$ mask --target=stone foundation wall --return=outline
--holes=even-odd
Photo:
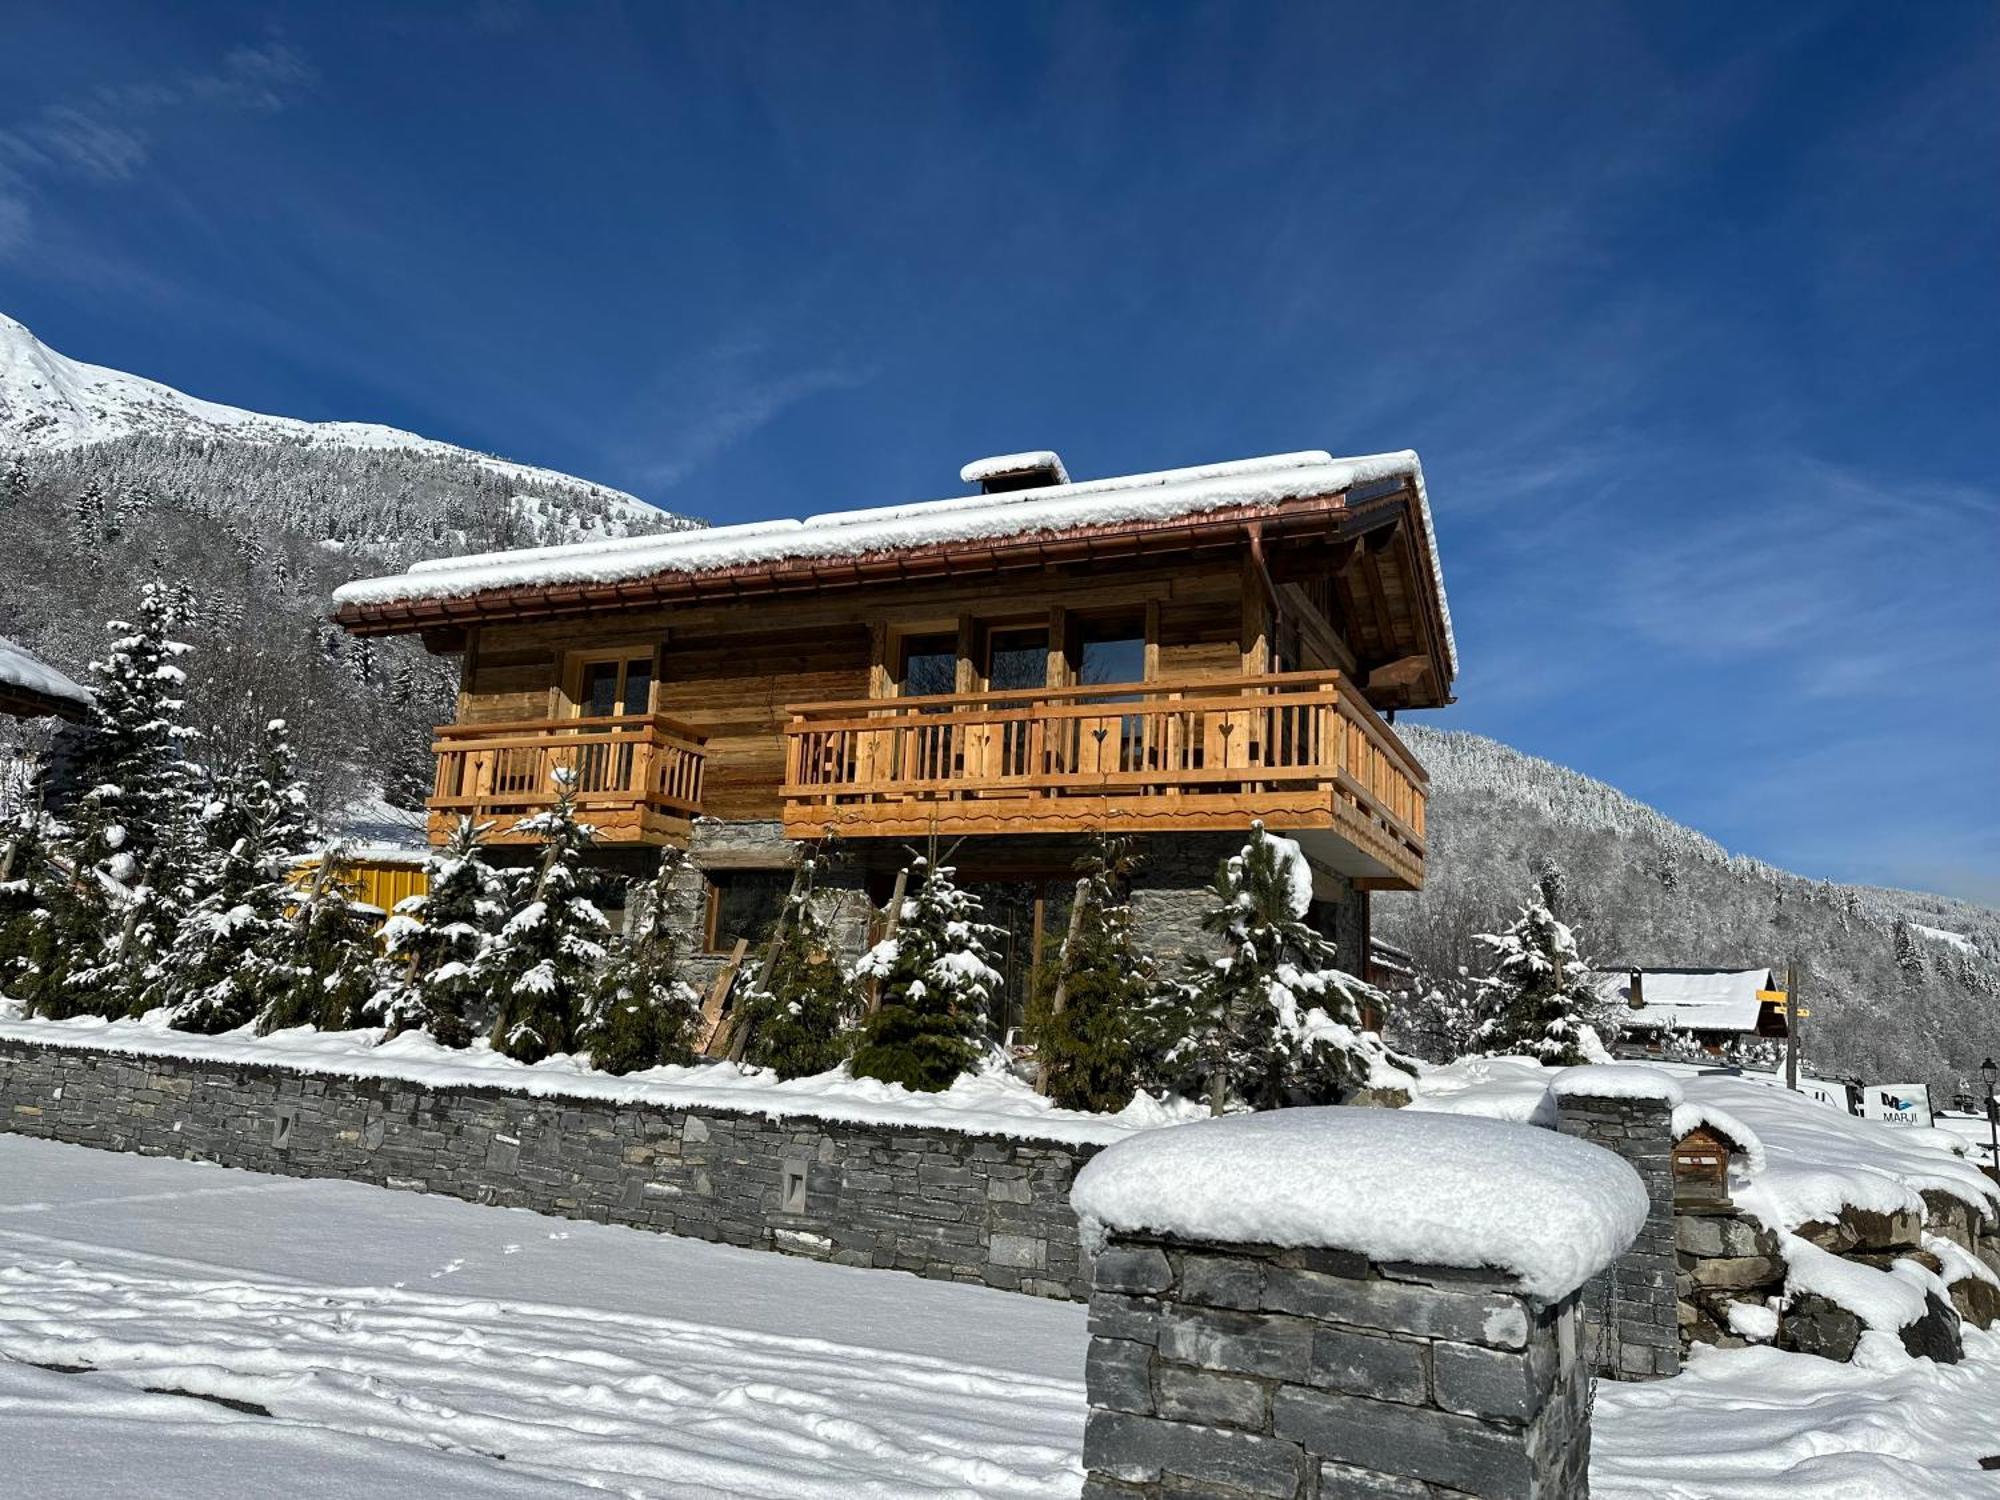
[[[275,1067],[98,1052],[0,1039],[0,1130],[99,1148],[187,1158],[294,1176],[341,1178],[762,1249],[1060,1298],[1085,1296],[1085,1270],[1068,1196],[1073,1176],[1096,1146],[572,1097],[532,1097],[496,1089],[431,1087],[403,1080],[339,1077]]]
[[[1583,1287],[1581,1300],[1586,1356],[1597,1373],[1624,1381],[1663,1378],[1679,1372],[1681,1344],[1676,1295],[1676,1231],[1672,1165],[1672,1108],[1663,1100],[1559,1096],[1558,1130],[1607,1148],[1634,1166],[1646,1188],[1650,1206],[1646,1223],[1626,1253]]]
[[[1356,1254],[1115,1235],[1095,1260],[1087,1373],[1091,1409],[1085,1438],[1086,1500],[1158,1500],[1182,1496],[1434,1500],[1462,1496],[1512,1500],[1575,1500],[1588,1492],[1590,1370],[1581,1353],[1576,1296],[1549,1303],[1524,1295],[1509,1281],[1451,1269],[1375,1264]]]

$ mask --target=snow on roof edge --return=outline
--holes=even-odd
[[[966,484],[980,484],[990,478],[1039,470],[1048,470],[1054,473],[1056,483],[1069,483],[1069,475],[1059,455],[1052,450],[1030,450],[1014,453],[995,455],[973,460],[961,467],[959,478]]]
[[[335,604],[378,604],[461,597],[507,587],[619,581],[669,572],[691,573],[735,565],[822,556],[856,556],[937,541],[980,540],[1101,523],[1191,514],[1236,504],[1278,503],[1389,477],[1411,478],[1418,498],[1423,543],[1440,609],[1448,666],[1456,676],[1459,659],[1421,462],[1411,449],[1336,460],[1318,449],[1012,492],[815,515],[803,521],[772,521],[546,548],[421,561],[402,574],[355,580],[334,591]]]
[[[95,701],[92,692],[9,637],[0,636],[0,686],[11,687],[49,699],[88,707]]]

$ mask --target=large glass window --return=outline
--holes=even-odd
[[[1088,685],[1140,683],[1145,677],[1145,641],[1142,622],[1134,620],[1112,619],[1079,621],[1076,661],[1079,684]]]

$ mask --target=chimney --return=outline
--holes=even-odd
[[[1636,1010],[1644,1007],[1643,990],[1643,971],[1635,967],[1629,971],[1629,991],[1628,998],[1629,1008]]]
[[[1059,455],[1052,451],[1040,450],[993,456],[972,461],[960,470],[961,482],[979,485],[982,493],[995,494],[1066,484],[1071,482]]]

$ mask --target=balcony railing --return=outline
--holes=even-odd
[[[652,714],[441,726],[432,749],[438,758],[435,794],[428,800],[432,841],[440,843],[460,815],[494,824],[488,838],[495,842],[526,842],[534,835],[516,831],[517,822],[554,805],[558,770],[574,772],[578,812],[604,842],[658,844],[685,840],[689,822],[700,810],[704,759],[703,736],[672,720]]]
[[[1352,872],[1386,885],[1421,885],[1427,774],[1349,679],[1336,671],[866,700],[795,706],[787,733],[786,830],[792,837],[816,837],[821,831],[910,837],[938,834],[1235,829],[1258,817],[1274,829],[1330,829],[1352,846]]]

